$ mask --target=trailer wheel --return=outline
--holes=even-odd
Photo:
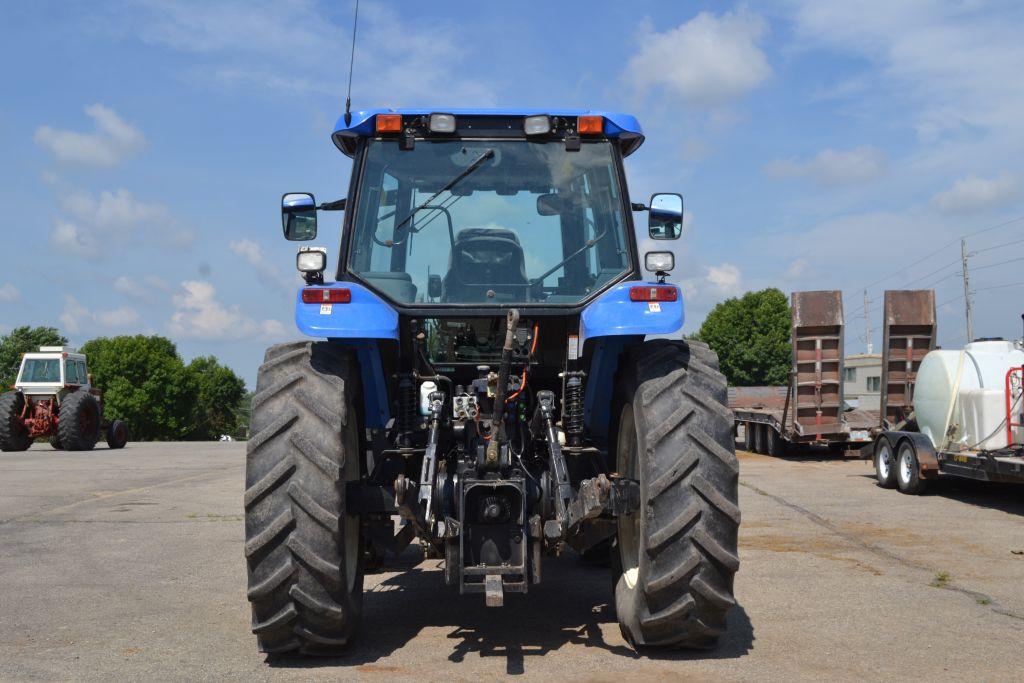
[[[786,455],[786,444],[777,430],[770,425],[765,425],[766,432],[767,452],[773,456],[780,457]]]
[[[744,449],[749,452],[756,452],[755,433],[755,424],[751,422],[744,422]]]
[[[0,451],[10,452],[27,450],[33,442],[21,421],[21,415],[25,405],[25,399],[21,391],[12,391],[0,395]]]
[[[252,404],[252,435],[247,447],[244,503],[246,536],[245,549],[253,628],[261,651],[272,654],[334,655],[353,640],[362,609],[363,559],[359,517],[346,515],[346,482],[360,479],[359,418],[352,398],[359,395],[359,372],[352,352],[327,342],[297,342],[270,347],[260,368]]]
[[[755,444],[754,451],[759,454],[766,454],[767,452],[766,442],[767,438],[767,425],[758,422],[755,426]]]
[[[887,438],[881,437],[878,441],[875,448],[874,464],[877,482],[880,487],[888,489],[897,487],[896,474],[897,464],[893,453],[893,449],[891,444]]]
[[[738,568],[737,537],[740,513],[737,503],[739,465],[734,451],[733,416],[727,405],[725,377],[704,360],[708,350],[691,343],[658,340],[635,347],[624,360],[616,385],[616,420],[613,426],[617,471],[640,482],[641,508],[631,516],[618,518],[613,564],[618,567],[615,588],[616,611],[622,634],[634,647],[711,648],[725,631],[727,613],[734,603],[733,577]]]
[[[95,397],[87,391],[80,389],[65,396],[60,404],[57,436],[64,449],[70,451],[85,451],[92,450],[99,438],[100,430],[101,413],[99,404]]]
[[[903,493],[913,495],[921,494],[925,490],[927,482],[920,475],[920,468],[915,448],[912,442],[908,439],[901,442],[898,447],[896,475],[898,488]]]

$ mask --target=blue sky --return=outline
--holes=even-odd
[[[863,289],[877,347],[883,289],[936,284],[942,345],[964,342],[962,284],[957,275],[961,235],[968,235],[976,336],[1019,336],[1024,258],[1024,10],[1018,2],[833,2],[802,0],[760,4],[657,2],[388,3],[362,0],[353,106],[575,106],[629,111],[644,124],[648,141],[628,162],[631,196],[640,201],[654,191],[682,191],[689,215],[676,271],[688,300],[687,330],[694,330],[716,301],[756,288],[845,290],[848,352],[863,351]],[[350,163],[328,140],[343,105],[353,4],[342,2],[240,0],[233,2],[105,2],[8,4],[0,35],[0,196],[5,206],[0,277],[0,332],[22,324],[57,325],[78,344],[100,334],[157,333],[172,337],[186,357],[213,352],[252,382],[265,345],[293,337],[294,247],[280,238],[278,203],[283,191],[305,190],[327,200],[344,195]],[[335,253],[337,243],[328,227],[320,240]]]

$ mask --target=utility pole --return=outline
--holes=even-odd
[[[872,354],[873,350],[872,339],[872,332],[870,324],[869,312],[868,308],[869,306],[869,302],[867,289],[865,289],[863,293],[864,316],[865,320],[865,339],[867,354]]]
[[[961,239],[962,263],[962,272],[967,330],[967,342],[969,343],[974,340],[971,300],[969,286],[968,263],[968,253],[966,247],[966,240]]]

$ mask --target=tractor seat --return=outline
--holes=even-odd
[[[526,275],[524,252],[514,231],[501,228],[466,228],[457,234],[452,248],[448,272],[442,283],[442,301],[460,303],[493,303],[497,301],[525,301],[529,283]],[[492,299],[487,297],[488,290],[493,290],[496,296]]]

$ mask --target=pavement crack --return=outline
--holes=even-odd
[[[844,530],[829,520],[805,508],[782,497],[768,492],[742,479],[738,483],[752,491],[796,512],[813,523],[821,527],[868,552],[910,569],[927,572],[930,576],[936,574],[935,568],[897,554]],[[995,613],[1018,620],[1024,621],[1024,616],[1002,606],[990,595],[962,587],[947,581],[940,584],[932,584],[935,588],[965,595],[973,598],[977,605],[987,607]]]

